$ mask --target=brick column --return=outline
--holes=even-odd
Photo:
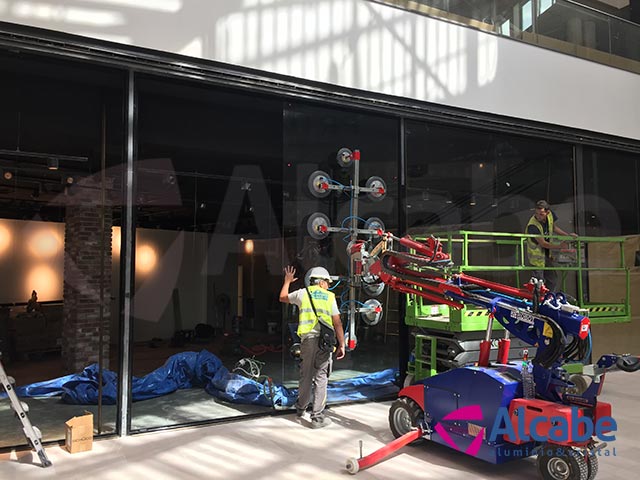
[[[64,286],[63,292],[64,314],[62,353],[66,370],[71,373],[80,371],[90,364],[98,362],[99,353],[100,301],[100,289],[103,288],[102,321],[103,345],[103,368],[109,368],[110,311],[112,252],[111,247],[112,238],[111,234],[113,219],[111,206],[104,207],[104,237],[102,237],[101,192],[99,183],[84,179],[81,185],[74,186],[66,208],[65,225]],[[101,275],[101,267],[105,268]],[[101,266],[101,253],[103,261]]]

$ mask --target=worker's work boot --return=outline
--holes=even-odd
[[[301,418],[302,418],[307,410],[308,406],[304,408],[300,408],[297,403],[293,406],[295,406],[296,412],[296,418],[300,419]]]
[[[311,420],[311,428],[316,429],[325,427],[331,424],[331,420],[323,415],[318,416],[314,417]]]

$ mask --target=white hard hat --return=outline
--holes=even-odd
[[[308,277],[310,280],[317,279],[321,279],[325,280],[330,283],[332,282],[331,276],[330,275],[328,271],[323,267],[315,267],[311,269],[310,269],[308,273]]]

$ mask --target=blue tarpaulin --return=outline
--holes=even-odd
[[[143,377],[134,377],[132,381],[132,393],[133,401],[140,401],[165,395],[180,389],[203,388],[212,396],[234,403],[281,407],[292,407],[297,397],[297,389],[290,389],[280,385],[273,385],[268,382],[262,383],[229,371],[218,357],[206,350],[199,352],[183,352],[169,357],[164,365]],[[87,366],[80,374],[68,375],[51,380],[15,388],[18,397],[42,397],[61,396],[63,401],[70,404],[98,404],[99,369],[97,363]],[[335,382],[330,382],[328,388],[328,401],[335,402],[361,400],[391,395],[397,392],[399,388],[394,384],[398,370],[389,369],[383,371]],[[102,404],[115,404],[117,397],[117,374],[109,370],[102,369]]]

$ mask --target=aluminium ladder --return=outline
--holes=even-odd
[[[51,461],[47,457],[46,453],[41,442],[42,435],[38,428],[32,425],[27,415],[28,409],[28,405],[18,399],[13,386],[15,380],[11,377],[7,376],[1,361],[2,354],[0,351],[0,381],[10,400],[14,411],[22,423],[23,427],[23,431],[30,444],[36,451],[43,467],[48,467],[52,465]]]

